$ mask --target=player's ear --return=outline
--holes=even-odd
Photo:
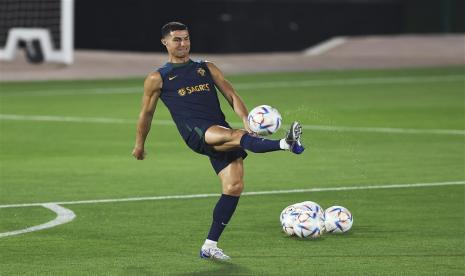
[[[165,47],[167,44],[167,43],[165,39],[163,38],[162,37],[161,42]]]

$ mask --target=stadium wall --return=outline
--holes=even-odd
[[[163,51],[159,41],[160,37],[159,29],[165,23],[171,21],[179,21],[189,24],[193,41],[193,51],[214,53],[298,51],[335,36],[348,36],[389,34],[441,32],[463,32],[462,17],[458,11],[463,11],[463,1],[449,0],[437,1],[401,0],[360,0],[356,1],[340,0],[311,1],[295,0],[274,0],[268,1],[260,0],[238,1],[201,0],[157,1],[145,0],[123,1],[99,0],[101,1],[76,1],[76,20],[75,24],[76,48],[133,51],[156,52]]]

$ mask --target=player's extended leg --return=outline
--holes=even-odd
[[[210,145],[212,145],[215,150],[220,151],[228,151],[241,148],[257,153],[270,152],[280,150],[291,150],[291,152],[298,154],[302,153],[305,150],[300,141],[300,136],[302,132],[300,124],[296,122],[293,122],[286,138],[279,140],[270,140],[248,134],[245,130],[231,129],[217,125],[212,126],[205,132],[205,142]]]
[[[233,215],[239,200],[239,198],[244,186],[243,179],[243,162],[242,157],[234,161],[218,173],[221,180],[222,186],[222,194],[215,207],[213,213],[213,221],[207,238],[200,252],[200,258],[208,258],[222,260],[228,260],[231,258],[223,253],[222,250],[217,247],[217,243],[224,229]]]

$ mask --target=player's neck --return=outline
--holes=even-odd
[[[185,63],[189,62],[190,58],[189,56],[182,57],[182,58],[171,56],[170,55],[168,62],[171,63]]]

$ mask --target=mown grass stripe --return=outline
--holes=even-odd
[[[337,191],[358,190],[389,189],[412,188],[441,186],[460,185],[465,185],[465,180],[461,181],[438,182],[428,183],[396,184],[384,185],[353,186],[339,187],[316,188],[302,189],[277,190],[265,191],[246,192],[242,193],[242,196],[260,195],[268,195],[294,193],[315,192]],[[4,205],[0,205],[0,208],[30,207],[37,206],[41,206],[45,204],[71,205],[78,204],[89,204],[106,203],[123,202],[146,201],[160,200],[179,199],[207,198],[210,197],[218,197],[220,194],[191,194],[189,195],[171,195],[163,196],[141,197],[137,197],[113,199],[87,200],[57,202],[39,203],[12,204]]]
[[[302,125],[303,130],[304,129],[323,131],[352,132],[363,132],[386,133],[411,134],[422,134],[465,135],[465,130],[449,129],[422,129],[400,128],[365,127],[330,126],[324,125]],[[136,124],[136,120],[99,117],[83,117],[61,116],[39,115],[29,115],[7,114],[0,114],[0,120],[31,121],[56,122],[92,123],[123,124]],[[159,125],[166,125],[175,126],[174,122],[170,120],[163,120],[155,119],[152,124]],[[241,123],[231,123],[232,126],[240,128],[243,127]]]
[[[313,87],[336,86],[378,85],[379,84],[392,84],[425,83],[444,82],[465,81],[465,75],[433,75],[431,76],[415,76],[393,77],[350,78],[341,79],[315,80],[300,80],[257,82],[240,82],[232,83],[235,89],[240,90],[263,89],[261,88],[272,89],[278,88]],[[142,84],[139,86],[117,87],[103,87],[99,88],[91,87],[75,87],[71,88],[65,87],[42,89],[23,91],[11,91],[5,90],[1,91],[0,96],[65,96],[88,95],[117,94],[142,94],[143,89]]]

